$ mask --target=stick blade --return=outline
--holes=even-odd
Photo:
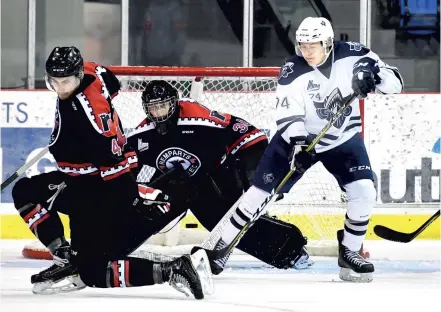
[[[381,225],[377,225],[375,226],[374,227],[374,233],[378,236],[386,240],[388,240],[403,243],[407,243],[411,241],[413,239],[414,233],[402,233]]]

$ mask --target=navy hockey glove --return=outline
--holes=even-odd
[[[139,198],[136,198],[133,204],[138,211],[148,219],[152,220],[164,215],[170,211],[170,200],[169,196],[165,194],[160,190],[156,189],[140,184],[138,184]]]
[[[290,165],[291,169],[295,168],[299,173],[303,173],[312,166],[315,162],[315,151],[306,152],[306,149],[309,144],[309,139],[305,136],[294,137],[290,138],[291,145],[292,147],[290,155],[289,154],[290,160]]]
[[[362,98],[367,97],[368,93],[375,91],[376,84],[380,84],[381,80],[378,75],[379,69],[378,62],[368,57],[364,57],[357,61],[354,65],[353,69],[352,88],[357,95]]]

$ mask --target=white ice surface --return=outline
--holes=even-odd
[[[32,295],[29,276],[50,265],[50,261],[31,260],[22,258],[20,253],[25,241],[16,241],[2,240],[0,244],[1,257],[0,272],[1,299],[0,304],[0,312],[42,311],[53,312],[78,311],[82,312],[95,311],[144,311],[164,312],[175,311],[208,312],[225,311],[229,312],[240,311],[283,311],[306,312],[336,311],[405,312],[439,311],[441,295],[440,263],[441,245],[439,241],[419,241],[403,244],[381,241],[368,241],[366,245],[371,253],[376,269],[374,280],[371,284],[356,284],[343,282],[338,279],[338,267],[335,258],[313,258],[316,262],[312,268],[302,271],[273,269],[248,256],[232,256],[227,269],[219,276],[215,277],[216,293],[202,301],[187,298],[167,285],[121,289],[99,289],[87,288],[81,291],[61,295],[43,296]]]

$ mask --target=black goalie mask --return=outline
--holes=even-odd
[[[162,80],[154,80],[148,84],[142,94],[142,105],[148,119],[154,123],[158,132],[163,135],[169,132],[177,123],[177,118],[179,114],[178,110],[178,91],[167,82]]]

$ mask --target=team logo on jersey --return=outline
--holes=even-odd
[[[347,43],[350,47],[350,51],[361,51],[364,46],[360,43],[356,42],[347,42]]]
[[[288,62],[284,64],[280,71],[278,79],[279,78],[287,78],[289,74],[291,74],[293,72],[293,68],[294,64],[293,62]]]
[[[138,151],[141,152],[142,152],[149,149],[149,142],[143,142],[141,138],[138,138]]]
[[[317,91],[320,89],[320,84],[317,84],[312,81],[314,80],[309,80],[308,87],[307,85],[307,90],[308,92]]]
[[[56,108],[55,115],[55,120],[53,129],[50,137],[49,146],[53,145],[56,141],[59,135],[60,131],[60,126],[61,120],[58,108],[58,103]]]
[[[334,114],[342,107],[345,100],[340,92],[339,88],[335,88],[330,95],[325,98],[323,102],[317,102],[313,101],[314,105],[316,108],[316,112],[320,119],[325,119],[328,121],[330,121]],[[350,106],[345,109],[341,115],[333,124],[333,126],[339,129],[341,128],[345,121],[346,117],[350,115],[352,111],[352,107]]]
[[[174,167],[179,164],[189,175],[189,176],[193,176],[198,170],[201,166],[201,162],[199,158],[195,155],[188,152],[183,149],[176,147],[172,147],[164,150],[159,154],[156,160],[156,167],[162,171],[166,171]]]
[[[265,173],[264,172],[263,177],[264,184],[268,184],[273,182],[274,178],[274,177],[273,173]]]

